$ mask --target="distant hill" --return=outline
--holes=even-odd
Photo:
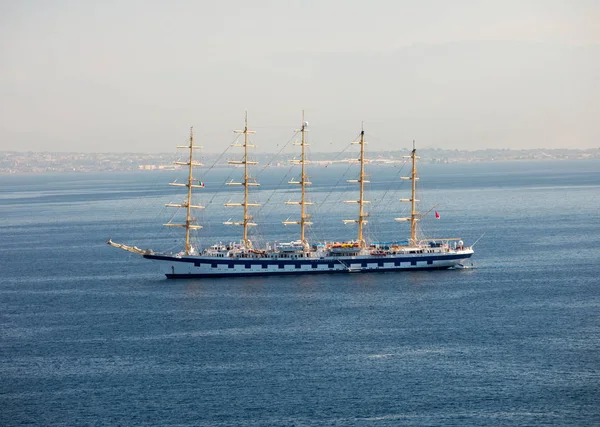
[[[0,153],[0,174],[62,172],[125,171],[175,169],[173,161],[182,157],[174,153],[105,153],[17,152],[5,151]],[[487,162],[528,160],[595,159],[600,158],[600,148],[585,150],[570,149],[522,150],[497,149],[475,150],[448,150],[433,148],[423,148],[418,152],[422,162],[433,163]],[[258,160],[261,166],[288,166],[290,160],[298,156],[294,153],[277,154],[271,153],[254,153],[251,158]],[[371,162],[388,163],[404,162],[403,156],[409,155],[409,149],[405,150],[371,152],[368,156]],[[315,152],[310,154],[310,162],[321,163],[343,162],[355,156],[351,151],[341,154]],[[237,159],[241,157],[238,152],[225,156],[210,153],[200,155],[205,166],[227,167],[227,159]]]

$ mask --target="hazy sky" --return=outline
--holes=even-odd
[[[414,138],[422,146],[449,149],[599,147],[600,139],[600,0],[447,0],[193,1],[134,1],[0,0],[0,150],[105,152],[110,151],[169,152],[186,137],[191,124],[206,151],[222,152],[232,140],[232,130],[243,127],[244,110],[248,110],[250,126],[258,132],[253,138],[260,151],[274,151],[291,138],[304,110],[311,129],[312,151],[338,151],[356,136],[363,122],[373,150],[406,148]]]

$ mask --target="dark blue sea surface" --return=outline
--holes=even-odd
[[[439,220],[428,214],[422,224],[425,236],[458,237],[475,246],[474,268],[448,271],[191,280],[166,280],[152,263],[103,243],[108,239],[158,250],[181,250],[182,230],[161,226],[175,214],[163,204],[184,199],[177,187],[166,186],[179,172],[17,175],[0,177],[0,425],[86,425],[231,426],[246,425],[343,426],[600,425],[600,161],[529,162],[421,165],[422,211],[439,211]],[[313,241],[354,239],[355,228],[340,221],[356,217],[356,206],[342,201],[356,198],[356,187],[344,181],[357,171],[338,165],[312,168]],[[406,214],[406,206],[397,199],[409,196],[409,183],[400,185],[398,177],[409,173],[403,165],[370,167],[368,237],[376,241],[406,239],[407,226],[392,219]],[[298,207],[282,204],[298,198],[296,187],[286,185],[295,172],[277,167],[263,171],[255,197],[263,206],[253,211],[259,224],[253,237],[256,242],[296,240],[299,229],[281,225],[282,220],[298,217]],[[200,201],[208,207],[198,218],[205,226],[199,235],[201,245],[239,239],[240,229],[223,226],[222,221],[241,218],[241,212],[221,205],[241,198],[239,188],[225,194],[222,183],[233,172],[222,168],[200,177],[206,185]]]

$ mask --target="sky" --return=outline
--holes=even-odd
[[[414,139],[419,146],[445,149],[600,148],[600,1],[592,0],[340,0],[168,1],[106,0],[101,2],[66,0],[0,0],[0,151],[151,152],[169,152],[186,139],[192,125],[197,139],[207,152],[222,153],[233,140],[233,130],[243,128],[245,110],[258,152],[274,152],[291,139],[301,123],[302,110],[309,124],[311,151],[342,151],[364,127],[371,150],[407,149]]]

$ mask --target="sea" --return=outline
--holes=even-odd
[[[108,240],[155,250],[182,250],[183,229],[161,225],[181,220],[178,210],[163,205],[184,200],[181,188],[166,185],[182,178],[179,171],[32,174],[0,176],[0,426],[14,426],[595,426],[600,425],[600,159],[434,164],[420,163],[421,232],[428,237],[460,238],[476,252],[465,268],[456,270],[302,276],[168,280],[151,261],[104,244]],[[350,240],[356,237],[356,225],[341,222],[357,216],[357,192],[353,166],[332,164],[311,168],[312,226],[308,235],[313,242]],[[282,226],[281,221],[298,219],[299,207],[284,202],[298,200],[298,187],[287,183],[298,172],[281,166],[259,170],[255,175],[261,187],[251,187],[251,197],[262,205],[251,209],[256,224],[251,233],[255,246],[298,239],[298,226]],[[372,241],[401,241],[408,236],[408,225],[393,220],[407,214],[408,204],[397,201],[410,196],[410,182],[398,179],[410,171],[404,164],[367,165],[370,182],[365,190],[370,215],[366,235]],[[216,167],[197,176],[204,184],[198,196],[205,209],[198,213],[200,245],[240,240],[242,229],[221,224],[241,219],[242,211],[222,204],[241,200],[242,188],[223,184],[241,170]]]

